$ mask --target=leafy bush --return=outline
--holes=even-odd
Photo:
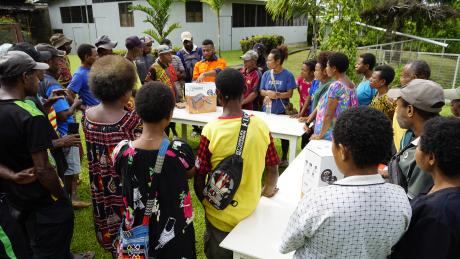
[[[240,40],[241,49],[244,54],[247,50],[251,50],[256,43],[262,43],[265,47],[264,51],[267,56],[271,50],[284,43],[284,37],[279,35],[255,35],[257,36],[247,37],[244,39]]]
[[[121,56],[125,56],[127,52],[127,50],[125,49],[113,49],[113,53]]]

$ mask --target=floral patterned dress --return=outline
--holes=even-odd
[[[323,95],[319,101],[314,131],[316,135],[320,134],[321,130],[324,120],[326,114],[328,103],[329,98],[336,99],[338,100],[338,104],[334,113],[331,125],[324,136],[324,139],[328,140],[332,140],[332,132],[336,121],[341,113],[353,107],[358,107],[358,100],[355,89],[348,86],[339,81],[334,81],[330,86],[326,94]]]
[[[116,173],[111,159],[111,155],[114,149],[119,142],[126,139],[134,140],[136,135],[141,133],[141,121],[139,116],[134,112],[128,111],[120,121],[114,124],[102,124],[91,121],[83,115],[82,122],[86,140],[89,175],[93,208],[94,225],[97,239],[103,248],[112,252],[117,252],[114,243],[118,236],[120,224],[124,211],[122,200],[122,191],[120,186],[121,182],[120,175]]]
[[[194,165],[194,155],[190,146],[183,142],[176,140],[171,143],[166,153],[161,173],[150,176],[150,171],[154,170],[158,150],[146,150],[133,148],[130,141],[124,141],[119,144],[114,151],[113,156],[116,172],[122,175],[123,200],[125,211],[124,230],[129,230],[143,223],[146,203],[148,199],[153,199],[155,204],[149,222],[149,257],[158,258],[196,258],[195,241],[195,236],[193,224],[193,209],[186,174]]]

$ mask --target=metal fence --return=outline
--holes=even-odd
[[[425,60],[430,65],[431,71],[431,79],[439,83],[445,88],[454,88],[460,85],[460,54],[446,53],[444,48],[438,46],[437,49],[433,49],[433,45],[414,40],[406,40],[402,41],[359,47],[357,52],[360,54],[365,52],[372,53],[377,57],[377,63],[382,64],[389,64],[396,68],[416,59]],[[459,43],[460,39],[434,39],[444,43],[448,42],[450,45]],[[438,51],[441,53],[429,52],[425,50],[431,50]]]

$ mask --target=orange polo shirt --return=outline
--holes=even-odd
[[[194,67],[193,76],[193,80],[195,80],[203,73],[213,70],[222,70],[226,68],[227,64],[225,60],[221,58],[218,58],[211,61],[209,61],[203,60],[196,63]],[[215,77],[205,77],[203,81],[206,82],[215,82]]]

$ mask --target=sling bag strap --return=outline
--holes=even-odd
[[[242,120],[238,138],[235,154],[238,156],[242,156],[243,148],[245,143],[246,133],[247,135],[248,126],[250,122],[250,117],[247,113],[243,112]]]

